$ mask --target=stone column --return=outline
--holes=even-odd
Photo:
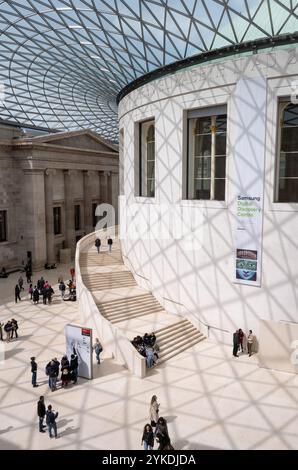
[[[87,234],[93,232],[93,222],[92,205],[94,181],[98,174],[94,171],[84,171],[84,229]]]
[[[23,212],[20,216],[20,223],[23,228],[22,235],[26,249],[26,251],[32,251],[32,260],[33,270],[43,268],[46,261],[46,235],[45,212],[45,193],[44,170],[33,169],[31,170],[24,170],[24,178],[22,184]],[[24,258],[26,261],[25,252],[24,254]]]
[[[119,186],[119,177],[118,173],[111,173],[111,203],[114,208],[115,214],[115,223],[117,226],[118,222],[118,206]]]
[[[74,257],[76,244],[75,236],[74,219],[74,186],[77,172],[74,170],[65,170],[64,173],[65,200],[65,240],[66,248],[71,248],[71,256]]]
[[[53,178],[56,174],[56,170],[52,169],[47,169],[45,172],[45,207],[46,229],[46,241],[47,247],[46,251],[47,255],[47,262],[50,264],[56,263],[55,246],[54,223],[53,210]]]

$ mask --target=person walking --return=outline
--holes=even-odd
[[[12,340],[14,333],[17,340],[18,337],[18,333],[17,332],[18,328],[18,324],[16,320],[14,319],[12,319],[11,322],[12,329],[11,332],[11,338]]]
[[[252,330],[249,330],[249,333],[247,337],[247,342],[248,354],[250,358],[252,354],[252,348],[254,341],[254,336]]]
[[[155,431],[155,435],[156,439],[159,444],[158,450],[174,450],[171,444],[171,443],[165,418],[161,417],[160,417],[157,422]]]
[[[141,445],[145,444],[144,445],[144,450],[152,450],[154,446],[154,435],[152,427],[150,424],[146,424],[144,428],[143,433]]]
[[[95,246],[97,249],[98,254],[100,251],[101,244],[101,240],[98,238],[96,238],[95,242]]]
[[[35,361],[35,357],[31,357],[31,365],[32,381],[32,385],[34,388],[39,386],[36,384],[37,379],[37,363]]]
[[[59,284],[59,290],[61,294],[61,298],[64,299],[66,287],[64,282],[62,280]]]
[[[48,408],[46,412],[46,423],[48,426],[49,433],[49,437],[52,438],[53,437],[52,432],[53,429],[54,431],[55,438],[57,438],[58,437],[57,432],[57,425],[56,420],[58,416],[58,412],[54,412],[52,409],[52,405],[48,405]]]
[[[19,285],[20,284],[16,284],[15,289],[15,302],[17,303],[18,300],[21,301],[20,293],[21,291]]]
[[[45,433],[45,430],[42,428],[47,427],[43,424],[46,413],[46,409],[44,401],[44,396],[40,396],[40,398],[38,402],[37,403],[37,413],[39,420],[39,432],[44,433]]]
[[[160,405],[157,401],[157,396],[155,395],[153,395],[151,399],[150,407],[149,412],[149,417],[151,424],[152,427],[155,427],[157,422],[159,418],[159,409]]]
[[[235,333],[234,331],[233,338],[233,356],[235,357],[239,357],[237,353],[238,353],[239,341],[239,336],[238,331],[237,329]]]
[[[24,282],[22,276],[20,276],[18,280],[18,284],[20,289],[20,291],[24,290],[23,284]]]
[[[101,353],[103,349],[101,343],[100,343],[98,338],[96,338],[95,343],[93,347],[93,349],[96,355],[97,363],[98,364],[100,364],[100,353]]]
[[[33,289],[32,282],[29,287],[28,292],[30,296],[30,300],[33,300]]]
[[[111,237],[109,236],[108,240],[107,241],[109,249],[109,252],[113,251],[112,250],[113,241]]]

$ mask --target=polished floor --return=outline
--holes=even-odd
[[[257,356],[233,358],[231,348],[205,341],[151,371],[144,380],[136,378],[104,354],[101,366],[95,365],[95,378],[91,381],[80,379],[78,385],[51,393],[48,388],[43,366],[54,356],[60,358],[64,352],[64,326],[68,323],[80,323],[76,303],[61,301],[56,284],[59,273],[63,273],[66,280],[69,276],[67,267],[61,267],[57,270],[43,273],[54,286],[56,294],[52,306],[34,306],[25,297],[19,305],[14,303],[13,291],[19,273],[12,275],[6,280],[0,279],[0,321],[15,317],[19,322],[20,339],[5,345],[5,359],[0,365],[0,449],[141,449],[142,428],[148,421],[148,409],[151,396],[156,394],[160,403],[160,412],[168,421],[169,432],[175,449],[298,449],[298,381],[294,375],[260,369],[258,365]],[[44,395],[46,404],[52,403],[54,409],[59,411],[58,426],[59,438],[56,440],[38,432],[36,405],[39,395]],[[37,356],[39,388],[31,387],[30,359],[32,355]]]

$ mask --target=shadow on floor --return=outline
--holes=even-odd
[[[214,447],[201,444],[197,442],[192,442],[185,440],[178,440],[176,441],[172,441],[172,444],[175,450],[219,450],[219,449]]]
[[[3,439],[0,439],[0,449],[3,450],[19,450],[22,448],[16,445],[11,442],[7,441]]]
[[[111,358],[106,358],[108,359],[103,359],[101,363],[100,364],[96,364],[96,362],[93,366],[93,377],[94,379],[98,378],[103,377],[117,373],[123,370],[124,371],[126,370],[123,366],[117,363]]]
[[[13,428],[13,426],[9,426],[5,429],[0,429],[0,434],[4,434],[12,430]]]
[[[16,348],[14,349],[13,349],[9,351],[5,351],[5,360],[7,360],[21,353],[26,349],[22,348]]]
[[[64,430],[65,431],[59,432],[58,430],[58,435],[59,437],[63,437],[68,435],[77,433],[79,430],[78,426],[77,428],[71,427],[69,427]]]

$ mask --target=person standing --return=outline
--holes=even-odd
[[[96,238],[95,242],[95,246],[97,249],[98,254],[100,251],[101,244],[101,240],[98,238]]]
[[[39,302],[39,292],[37,287],[35,285],[33,292],[33,302],[34,304],[38,304]]]
[[[103,349],[101,343],[100,343],[98,338],[96,338],[95,343],[93,347],[93,349],[96,355],[97,363],[98,364],[100,364],[100,353],[101,353]]]
[[[37,404],[37,414],[39,418],[39,432],[43,433],[46,431],[43,429],[45,426],[43,423],[46,413],[46,409],[44,401],[44,396],[40,396],[40,398]]]
[[[36,384],[37,378],[37,363],[35,361],[35,357],[31,357],[31,364],[32,382],[32,386],[34,387],[38,387],[37,382]]]
[[[52,392],[56,390],[57,378],[58,377],[57,372],[57,366],[54,360],[52,360],[49,365],[48,369],[49,381],[49,386]],[[58,370],[59,372],[59,367]]]
[[[20,294],[20,289],[19,284],[16,284],[15,289],[15,302],[17,303],[18,300],[21,301]]]
[[[52,430],[54,430],[54,433],[56,439],[57,437],[57,425],[56,420],[58,416],[58,412],[54,412],[52,409],[52,405],[48,405],[48,409],[46,412],[46,423],[48,426],[49,433],[49,437],[52,438]]]
[[[75,384],[77,383],[78,371],[78,357],[76,354],[72,354],[71,356],[70,367],[71,373],[71,377],[73,381],[74,385]]]
[[[3,341],[3,329],[2,329],[4,325],[4,323],[0,322],[0,340]]]
[[[141,445],[144,443],[144,450],[152,450],[154,446],[154,435],[152,427],[150,424],[146,424],[144,428],[143,433]]]
[[[18,324],[16,320],[14,319],[12,319],[11,322],[12,329],[11,334],[11,339],[13,338],[14,332],[15,334],[16,339],[18,338],[18,334],[17,332],[18,328]]]
[[[110,253],[112,249],[113,242],[112,238],[109,236],[107,243],[108,243],[109,251]]]
[[[9,342],[11,338],[12,328],[11,321],[9,321],[5,324],[4,329],[5,333],[6,331],[6,341]]]
[[[252,353],[252,348],[254,340],[254,336],[252,330],[249,330],[249,333],[247,339],[247,344],[249,357],[251,357]]]
[[[235,333],[234,331],[233,338],[233,356],[235,357],[239,357],[237,353],[238,353],[239,341],[239,333],[237,329]]]
[[[157,396],[153,395],[155,396],[152,396],[150,406],[149,413],[149,417],[151,424],[152,427],[155,427],[157,422],[159,418],[159,408],[160,404],[157,401]]]
[[[242,353],[244,352],[243,343],[244,337],[244,333],[241,328],[240,330],[239,328],[238,333],[238,339],[239,350],[240,352],[240,348]]]

